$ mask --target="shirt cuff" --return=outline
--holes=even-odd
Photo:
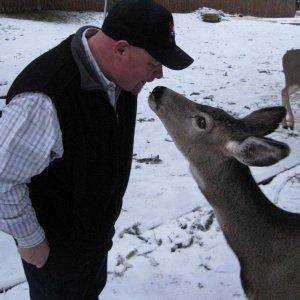
[[[28,236],[20,238],[16,238],[18,245],[24,248],[30,248],[35,246],[42,242],[45,238],[45,234],[43,228],[40,226],[39,225],[37,229],[35,232]]]

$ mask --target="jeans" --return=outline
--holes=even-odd
[[[50,246],[50,251],[48,259],[46,263],[42,268],[38,268],[31,264],[29,264],[22,260],[25,273],[29,285],[30,299],[33,300],[97,300],[99,295],[105,286],[107,278],[107,253],[97,258],[86,258],[75,254],[68,251]]]

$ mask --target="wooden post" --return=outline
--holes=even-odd
[[[41,0],[37,0],[37,10],[40,11],[42,10]]]
[[[109,0],[105,0],[104,9],[104,20],[106,16],[107,15],[108,1]]]

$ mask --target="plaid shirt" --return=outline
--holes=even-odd
[[[27,185],[32,177],[42,172],[49,164],[53,160],[62,156],[63,152],[62,134],[60,128],[56,111],[54,106],[48,96],[42,93],[23,93],[14,97],[4,110],[0,122],[0,230],[12,235],[17,240],[19,245],[25,247],[31,247],[37,245],[45,238],[45,234],[37,219],[29,197],[29,193]],[[82,36],[82,43],[89,61],[99,80],[99,84],[105,87],[112,105],[116,108],[116,103],[120,90],[114,83],[109,81],[102,73],[93,57],[86,39],[96,33],[98,29],[92,28],[88,28]]]
[[[31,177],[42,172],[49,164],[54,159],[62,156],[63,152],[61,132],[55,109],[48,96],[40,93],[25,93],[17,95],[4,109],[0,121],[0,229],[5,232],[13,236],[18,241],[19,245],[24,247],[33,246],[41,242],[45,237],[44,232],[38,222],[33,208],[30,201],[28,188],[26,184],[30,182]]]

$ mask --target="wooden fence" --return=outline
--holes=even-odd
[[[89,10],[102,11],[104,7],[104,0],[0,0],[0,12],[4,12],[8,13],[13,12],[29,11],[48,10],[61,10],[80,11]]]
[[[163,5],[173,12],[190,12],[204,6],[223,10],[224,12],[233,13],[241,13],[245,15],[250,15],[264,17],[293,17],[295,14],[295,0],[157,0],[155,1]],[[102,11],[104,7],[104,0],[26,0],[0,0],[0,12],[13,12],[39,10],[91,10]],[[119,0],[109,0],[110,5]]]

